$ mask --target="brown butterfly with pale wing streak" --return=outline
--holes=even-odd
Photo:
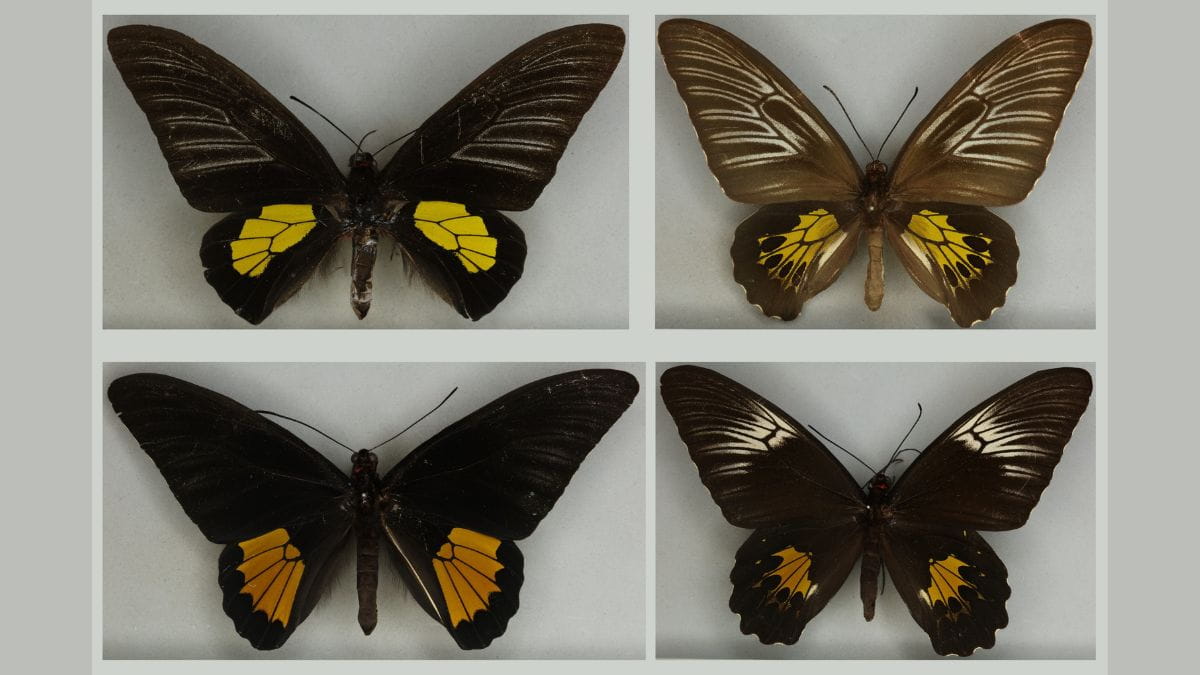
[[[984,207],[1015,204],[1025,198],[1044,169],[1057,129],[1085,66],[1091,46],[1091,29],[1084,21],[1063,19],[1040,23],[1007,39],[969,69],[926,116],[899,152],[891,170],[877,158],[860,170],[847,146],[806,96],[766,58],[735,36],[709,23],[677,18],[661,24],[658,36],[665,63],[683,98],[712,172],[727,195],[735,201],[766,205],[738,226],[732,250],[735,278],[746,290],[748,300],[768,315],[790,321],[798,316],[804,302],[829,286],[853,256],[860,236],[866,232],[869,261],[864,301],[872,311],[881,305],[883,293],[883,240],[887,239],[920,289],[946,306],[957,324],[968,327],[991,316],[1015,282],[1018,251],[1012,228]]]

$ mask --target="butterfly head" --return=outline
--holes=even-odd
[[[370,450],[363,449],[354,453],[353,457],[352,472],[352,476],[367,475],[375,475],[378,465],[378,458],[376,454]]]
[[[377,167],[374,157],[371,153],[363,151],[357,151],[351,155],[349,165],[352,172],[355,171],[368,170],[372,173],[376,171]]]

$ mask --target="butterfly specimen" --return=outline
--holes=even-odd
[[[481,649],[505,632],[523,582],[523,557],[514,542],[529,536],[558,499],[581,462],[627,408],[639,389],[635,377],[617,370],[580,370],[543,378],[512,391],[437,433],[383,475],[377,471],[378,458],[372,450],[355,451],[349,476],[285,428],[228,397],[167,375],[140,373],[115,379],[107,391],[114,410],[156,465],[182,508],[208,539],[223,546],[216,576],[224,597],[223,606],[238,633],[257,649],[279,648],[312,611],[329,579],[332,560],[353,531],[357,553],[358,622],[367,635],[377,624],[376,595],[381,547],[391,553],[402,578],[420,606],[446,629],[462,649]]]
[[[844,141],[800,89],[757,50],[721,28],[695,20],[674,19],[660,25],[659,41],[664,61],[684,101],[711,170],[727,196],[738,202],[765,205],[738,226],[731,250],[736,281],[745,288],[748,300],[770,317],[794,320],[807,300],[831,285],[856,252],[860,237],[865,236],[869,258],[864,300],[871,310],[880,308],[883,296],[883,247],[886,239],[920,289],[948,308],[953,321],[964,328],[991,317],[1015,282],[1018,250],[1013,229],[984,207],[1010,205],[1024,200],[1045,168],[1051,145],[1090,53],[1091,29],[1085,22],[1067,19],[1050,21],[1022,30],[986,54],[958,80],[918,125],[889,168],[875,154],[861,170]]]
[[[898,478],[887,474],[900,453],[861,486],[815,435],[776,405],[722,374],[692,365],[668,369],[661,378],[662,396],[705,486],[730,524],[755,530],[736,553],[729,607],[741,617],[741,631],[766,643],[794,644],[810,620],[826,606],[861,557],[860,591],[865,619],[872,620],[884,568],[914,619],[928,635],[936,653],[966,655],[995,644],[995,631],[1008,625],[1005,604],[1010,595],[1005,566],[978,532],[1011,530],[1022,526],[1039,500],[1091,395],[1091,375],[1078,368],[1047,369],[1027,376],[972,408],[935,439]]]
[[[287,108],[245,72],[204,45],[174,30],[146,25],[121,26],[108,32],[108,47],[118,71],[150,123],[174,180],[191,206],[205,212],[230,213],[208,231],[199,250],[207,281],[238,315],[256,325],[302,286],[325,256],[344,238],[351,239],[351,304],[358,318],[366,316],[372,302],[372,272],[383,234],[389,236],[435,292],[465,317],[476,321],[495,308],[522,275],[526,254],[524,234],[503,212],[529,209],[553,176],[569,139],[607,82],[623,53],[624,33],[616,25],[588,24],[551,31],[522,45],[478,77],[411,133],[382,168],[358,140],[346,176],[316,139]]]

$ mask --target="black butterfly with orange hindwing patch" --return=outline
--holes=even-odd
[[[862,487],[817,438],[775,404],[719,373],[693,365],[669,368],[661,377],[662,395],[706,487],[729,523],[755,531],[736,553],[730,609],[741,616],[741,631],[766,643],[794,644],[807,624],[827,604],[862,557],[860,590],[865,619],[872,620],[883,566],[914,619],[929,636],[936,653],[965,656],[995,644],[995,632],[1009,623],[1004,604],[1010,595],[1005,565],[977,532],[1011,530],[1023,525],[1049,482],[1074,429],[1089,402],[1093,382],[1088,372],[1074,367],[1044,370],[1025,377],[971,409],[934,440],[895,481],[887,473],[897,456]]]
[[[875,157],[862,171],[845,143],[808,98],[767,58],[728,31],[697,20],[673,19],[660,25],[659,41],[664,61],[685,103],[710,167],[726,195],[737,202],[766,205],[739,225],[731,250],[736,281],[745,288],[748,300],[770,317],[795,320],[804,302],[832,284],[857,250],[860,236],[866,233],[869,261],[864,300],[871,311],[880,308],[883,296],[883,246],[886,239],[921,290],[948,308],[955,323],[967,327],[991,317],[1015,282],[1018,249],[1012,228],[984,207],[1010,205],[1024,200],[1044,170],[1054,137],[1086,64],[1092,41],[1090,25],[1075,19],[1052,20],[1027,28],[1001,43],[970,68],[922,120],[898,154],[891,170]]]
[[[112,29],[107,44],[117,69],[148,120],[177,185],[191,206],[205,212],[232,212],[209,230],[200,247],[206,280],[239,316],[256,325],[299,289],[340,239],[352,238],[352,308],[361,320],[369,310],[372,297],[372,273],[382,233],[391,237],[434,291],[465,317],[475,321],[495,309],[522,275],[527,248],[522,230],[501,212],[530,209],[550,180],[571,136],[609,79],[623,53],[624,33],[618,26],[587,23],[551,31],[522,45],[474,80],[413,132],[381,170],[359,140],[345,177],[323,147],[283,104],[240,68],[184,34],[158,26],[132,25]]]
[[[357,544],[359,625],[369,635],[377,624],[376,595],[381,538],[418,604],[447,630],[462,649],[481,649],[505,632],[509,619],[516,613],[523,580],[523,557],[514,542],[529,536],[559,498],[582,461],[633,401],[640,387],[633,375],[617,370],[579,370],[544,378],[516,389],[437,433],[382,476],[377,471],[378,457],[370,450],[355,451],[350,476],[286,429],[232,399],[192,383],[161,374],[141,373],[115,379],[107,392],[114,410],[156,465],[178,501],[209,541],[225,545],[218,562],[218,582],[224,594],[223,606],[239,634],[258,650],[279,648],[313,610],[330,575],[332,560],[353,530]]]

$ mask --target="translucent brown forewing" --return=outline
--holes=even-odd
[[[802,92],[757,50],[721,28],[688,18],[663,22],[658,36],[665,63],[684,101],[712,171],[726,194],[736,201],[770,205],[741,224],[732,249],[736,280],[746,289],[748,300],[770,316],[789,320],[797,317],[805,301],[832,283],[851,258],[865,229],[870,257],[865,302],[874,311],[883,297],[883,240],[889,241],[920,288],[948,308],[955,323],[965,327],[986,319],[1004,303],[1007,291],[1015,282],[1018,251],[1011,228],[999,218],[977,207],[1013,204],[1024,198],[1044,169],[1055,134],[1086,63],[1091,45],[1091,26],[1079,20],[1061,19],[1037,24],[1009,38],[978,61],[932,109],[897,155],[893,171],[876,159],[861,172],[844,142]]]

